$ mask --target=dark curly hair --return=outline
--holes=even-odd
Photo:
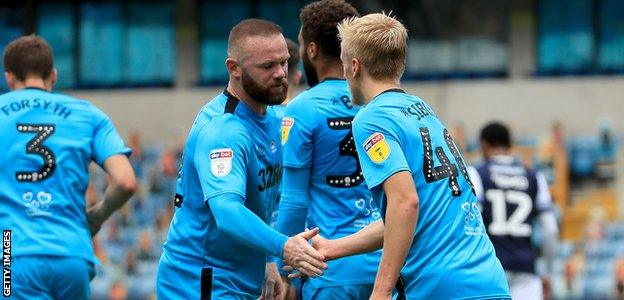
[[[309,4],[303,7],[300,12],[301,28],[301,33],[303,40],[306,44],[310,42],[315,42],[320,49],[320,52],[327,56],[338,58],[340,57],[340,42],[338,35],[337,26],[343,19],[360,15],[357,11],[351,4],[347,3],[343,0],[321,0]]]

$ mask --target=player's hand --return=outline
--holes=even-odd
[[[266,264],[265,272],[265,276],[262,293],[261,299],[266,300],[280,300],[284,299],[287,289],[277,269],[276,263],[272,262]]]
[[[284,247],[283,254],[283,258],[285,263],[295,268],[305,275],[312,277],[323,274],[323,270],[327,268],[327,264],[324,262],[325,257],[312,247],[307,241],[311,239],[319,233],[319,228],[314,228],[314,229],[307,231],[301,233],[288,239]]]
[[[550,277],[548,276],[542,276],[542,280],[543,294],[543,299],[546,300],[550,300],[552,295],[552,289],[551,291],[552,286]]]
[[[282,282],[283,282],[285,291],[285,295],[284,300],[297,300],[297,291],[295,286],[291,283],[290,279],[286,276],[281,276]]]
[[[326,261],[335,259],[338,258],[334,254],[335,252],[333,246],[334,248],[334,241],[323,238],[321,235],[316,235],[311,239],[312,243],[312,245],[318,252],[324,256]]]
[[[311,239],[313,248],[315,248],[320,254],[324,256],[326,261],[328,260],[332,260],[336,258],[333,248],[334,244],[333,240],[329,240],[324,238],[319,235],[316,235]],[[298,272],[291,266],[285,265],[283,268],[284,271],[289,272],[288,279],[300,278],[306,275],[304,273]]]
[[[101,229],[102,223],[106,220],[103,216],[102,209],[102,202],[100,202],[88,208],[87,209],[87,218],[91,235],[91,236],[95,236],[99,231]]]

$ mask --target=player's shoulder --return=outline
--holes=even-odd
[[[314,95],[309,93],[309,89],[299,94],[299,95],[294,98],[287,104],[283,117],[285,118],[289,118],[301,124],[307,124],[312,127],[316,124],[318,117],[318,104],[317,99]]]
[[[211,140],[220,141],[248,141],[251,137],[249,130],[243,121],[237,116],[233,114],[225,113],[211,118],[210,120],[199,125],[200,127],[198,130],[200,136],[208,136]]]
[[[345,79],[330,78],[323,81],[312,87],[305,90],[295,97],[288,105],[289,107],[293,102],[293,107],[310,109],[311,104],[316,106],[331,103],[335,99],[344,96],[350,98],[350,92]]]
[[[299,112],[303,111],[308,110],[315,107],[316,103],[315,102],[315,97],[313,92],[311,92],[312,87],[302,92],[296,96],[287,104],[286,109],[286,114]]]
[[[384,106],[379,103],[376,103],[376,101],[373,101],[362,107],[359,111],[354,118],[354,124],[367,124],[365,123],[374,124],[380,122],[388,122],[392,121],[392,117],[388,113]]]
[[[371,107],[377,107],[391,110],[395,108],[404,109],[416,104],[421,105],[427,106],[427,108],[430,108],[427,102],[418,96],[416,95],[410,94],[403,90],[399,88],[395,88],[383,92],[375,97],[374,101],[371,102]]]

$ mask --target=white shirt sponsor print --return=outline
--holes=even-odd
[[[359,210],[357,214],[356,218],[354,222],[354,227],[358,228],[362,228],[374,222],[380,218],[381,214],[379,210],[374,203],[372,197],[368,201],[360,198],[354,202],[356,208]]]
[[[52,194],[42,191],[38,192],[35,197],[33,193],[29,191],[22,195],[22,199],[27,210],[27,215],[33,217],[47,215],[51,215],[52,213],[48,211],[50,207],[52,200]]]

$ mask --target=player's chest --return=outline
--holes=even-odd
[[[253,142],[251,145],[252,147],[249,159],[250,159],[248,174],[252,188],[260,192],[264,192],[274,187],[279,186],[282,178],[282,149],[278,143],[277,136],[271,137],[267,136],[263,137],[255,137]]]

